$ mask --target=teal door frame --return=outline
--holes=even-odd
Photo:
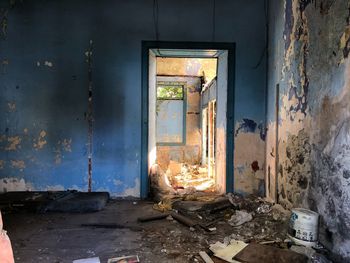
[[[152,41],[142,41],[142,57],[141,70],[142,74],[141,105],[141,163],[140,167],[141,171],[141,183],[140,196],[143,200],[149,196],[149,182],[148,159],[148,129],[149,85],[149,51],[153,49],[175,49],[198,50],[223,50],[228,52],[228,60],[227,99],[227,110],[226,115],[227,127],[226,150],[226,192],[233,192],[234,188],[234,155],[234,112],[235,78],[235,43],[203,42],[174,42]]]

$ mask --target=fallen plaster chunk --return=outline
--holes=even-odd
[[[209,249],[213,252],[215,256],[224,260],[231,263],[239,263],[239,261],[235,260],[233,260],[234,257],[248,245],[242,241],[235,240],[231,240],[229,245],[225,245],[224,243],[219,242],[219,241],[214,244],[210,245]]]
[[[100,261],[99,257],[93,257],[95,258],[90,258],[82,259],[74,260],[73,263],[100,263]]]
[[[200,251],[199,254],[205,263],[214,263],[214,261],[210,258],[206,252],[202,251]]]
[[[243,224],[252,220],[253,218],[252,214],[249,213],[243,210],[236,210],[234,214],[232,215],[231,219],[228,220],[228,223],[233,226],[239,226]]]

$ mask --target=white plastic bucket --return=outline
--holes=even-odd
[[[318,240],[318,227],[319,215],[315,212],[307,209],[301,208],[292,209],[292,212],[289,224],[288,235],[296,244],[298,244],[310,247],[315,246]]]

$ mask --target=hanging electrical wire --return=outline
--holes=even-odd
[[[153,18],[155,34],[155,38],[158,43],[159,39],[159,30],[158,26],[159,27],[158,23],[159,13],[159,9],[158,0],[153,0]]]
[[[212,42],[215,42],[215,38],[216,22],[216,0],[213,0],[212,13]]]
[[[268,44],[268,11],[268,7],[267,0],[264,0],[264,8],[265,26],[265,46],[256,65],[252,67],[254,68],[252,69],[256,69],[262,64],[263,60],[264,56],[265,58],[265,55],[267,60]]]

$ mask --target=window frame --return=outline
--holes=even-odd
[[[181,99],[175,99],[177,98],[171,99],[158,99],[157,92],[156,93],[156,102],[157,104],[158,100],[167,101],[172,101],[170,100],[178,101],[182,100],[183,104],[183,122],[182,137],[182,141],[180,142],[158,142],[157,139],[158,139],[156,134],[156,146],[182,146],[186,145],[186,139],[187,129],[186,125],[187,107],[187,82],[179,81],[157,81],[156,84],[156,91],[158,91],[158,87],[161,86],[181,86],[183,91],[183,98]]]

